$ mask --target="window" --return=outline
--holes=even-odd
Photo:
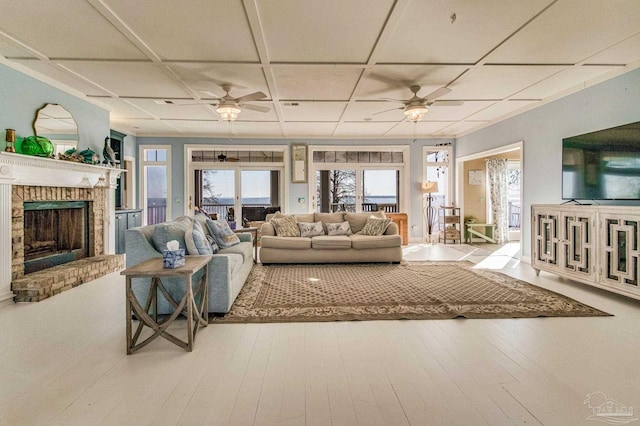
[[[141,163],[141,195],[145,221],[147,225],[163,222],[171,218],[170,209],[170,175],[170,160],[171,155],[170,146],[143,146],[140,147],[140,157],[143,159]]]
[[[433,219],[434,223],[438,223],[438,207],[443,206],[451,206],[453,203],[453,177],[450,168],[450,160],[452,153],[452,149],[450,143],[445,145],[431,146],[423,148],[423,162],[424,166],[423,173],[423,181],[428,181],[437,182],[438,186],[438,191],[432,194],[432,206],[434,206],[434,215]],[[427,239],[427,227],[425,223],[423,227],[423,237]]]

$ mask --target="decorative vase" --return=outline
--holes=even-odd
[[[28,155],[38,156],[43,157],[51,157],[54,151],[54,147],[50,140],[46,138],[39,136],[31,136],[24,139],[20,147],[22,153]]]

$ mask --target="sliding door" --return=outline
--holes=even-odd
[[[375,211],[382,210],[389,213],[402,211],[403,194],[401,189],[407,186],[402,184],[406,178],[404,172],[408,149],[404,147],[386,147],[386,151],[365,151],[345,148],[331,147],[313,147],[312,152],[312,172],[315,176],[315,187],[311,195],[312,209],[318,212],[334,212],[338,211],[359,212]]]

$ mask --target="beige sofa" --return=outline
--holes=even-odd
[[[260,260],[262,264],[283,263],[341,263],[386,262],[399,263],[402,259],[402,244],[397,225],[391,221],[383,235],[371,236],[358,234],[365,225],[372,213],[340,213],[333,213],[293,214],[298,222],[322,222],[326,235],[327,231],[326,224],[348,221],[352,234],[348,236],[343,235],[335,236],[323,235],[310,237],[287,237],[277,236],[275,228],[269,221],[273,216],[269,215],[266,222],[261,227],[261,239]],[[383,212],[376,212],[372,215],[383,215]]]

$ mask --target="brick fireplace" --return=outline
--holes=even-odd
[[[123,256],[114,254],[114,231],[115,217],[114,194],[116,180],[122,170],[105,167],[0,152],[0,261],[2,265],[0,276],[0,303],[12,298],[16,301],[39,301],[46,298],[119,269],[123,268]],[[72,259],[67,263],[25,274],[25,203],[68,202],[83,202],[86,206],[87,256],[79,260]],[[53,241],[42,241],[38,244],[53,244]]]

